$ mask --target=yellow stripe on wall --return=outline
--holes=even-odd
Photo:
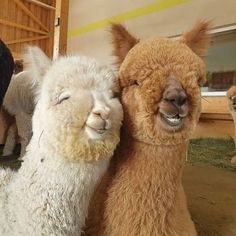
[[[89,25],[82,26],[76,29],[72,30],[68,32],[68,37],[72,37],[98,29],[103,28],[108,26],[112,23],[118,23],[131,19],[146,15],[151,13],[156,12],[170,8],[190,1],[192,0],[162,0],[157,2],[156,2],[147,6],[130,11],[116,16],[110,17],[106,19],[100,20],[96,22],[88,24]]]

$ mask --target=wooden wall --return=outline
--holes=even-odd
[[[215,119],[205,118],[201,118],[193,135],[192,138],[223,138],[227,139],[235,137],[234,136],[234,124],[232,120],[233,119]]]
[[[56,5],[56,0],[0,0],[0,37],[8,46],[12,52],[15,59],[21,58],[21,53],[24,48],[25,44],[33,44],[38,46],[51,58],[53,53],[54,37],[54,24]],[[3,113],[0,112],[0,144],[4,143],[7,129],[8,125],[8,121]]]
[[[234,125],[233,120],[229,111],[228,105],[228,101],[226,97],[203,97],[202,100],[202,112],[200,120],[195,132],[193,136],[193,138],[211,137],[218,138],[233,138],[234,136]]]
[[[0,37],[8,46],[13,53],[15,58],[21,57],[20,54],[25,44],[32,44],[36,45],[40,47],[46,52],[48,56],[52,56],[53,48],[54,17],[55,13],[55,0],[1,0],[0,3],[0,21]]]

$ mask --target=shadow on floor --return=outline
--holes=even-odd
[[[18,160],[20,153],[20,145],[21,144],[17,145],[15,149],[13,154],[9,156],[1,156],[2,155],[3,145],[0,145],[0,163],[0,167],[9,168],[16,170],[20,168],[21,164],[21,162],[22,161]]]

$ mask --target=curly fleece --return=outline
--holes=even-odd
[[[208,40],[207,31],[209,26],[208,22],[199,22],[192,30],[184,34],[180,40],[175,40],[164,38],[153,38],[139,41],[129,34],[122,25],[112,25],[112,31],[115,55],[119,58],[117,63],[121,63],[119,71],[119,79],[122,91],[121,99],[124,110],[124,124],[121,134],[121,142],[112,159],[110,167],[97,188],[90,203],[89,216],[86,222],[85,235],[114,236],[193,236],[197,234],[188,210],[181,180],[187,147],[187,142],[199,118],[200,110],[200,86],[205,80],[205,65],[200,57],[207,45]],[[167,85],[167,80],[171,77],[175,77],[180,83],[188,96],[189,112],[181,129],[172,131],[164,129],[161,122],[158,118],[158,106]]]

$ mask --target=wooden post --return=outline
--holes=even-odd
[[[57,56],[60,55],[66,54],[67,46],[67,40],[68,22],[68,18],[69,4],[69,0],[56,0],[56,4],[55,21],[54,39],[54,43],[53,58],[59,57]]]

